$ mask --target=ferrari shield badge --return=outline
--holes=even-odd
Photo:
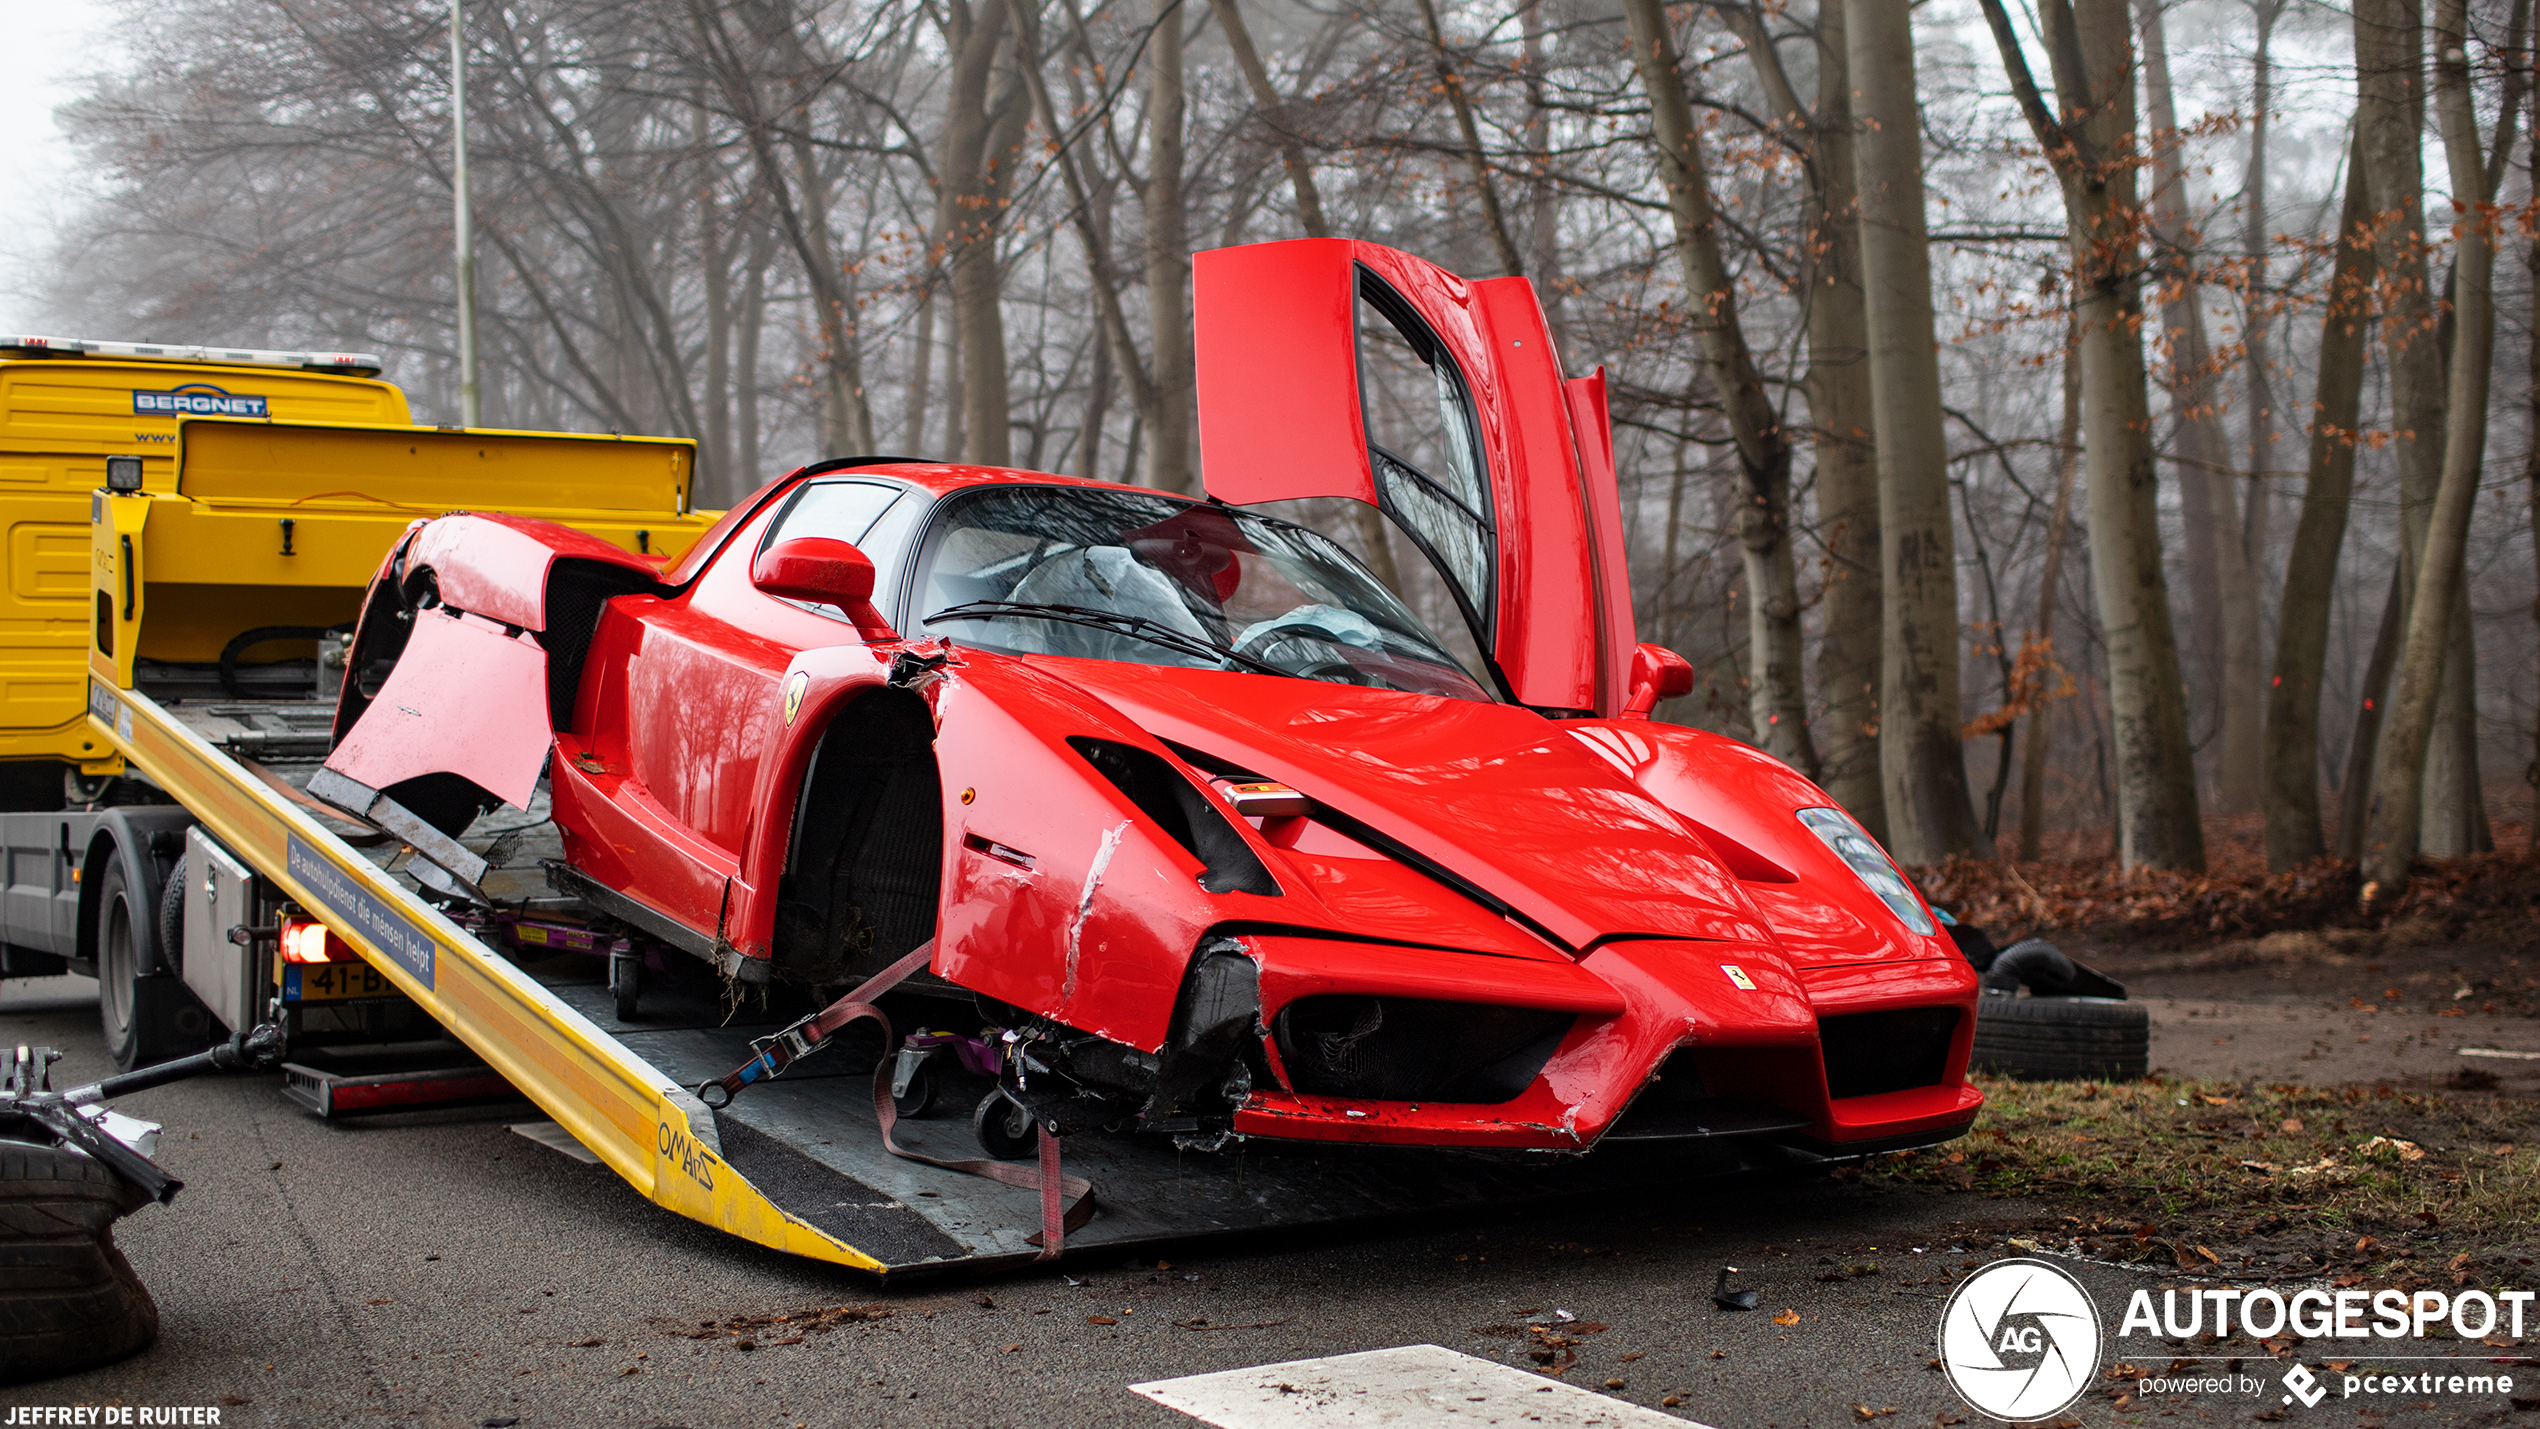
[[[808,672],[798,671],[789,676],[783,688],[782,711],[784,724],[789,727],[794,721],[800,709],[808,684]]]
[[[1721,969],[1735,987],[1741,990],[1750,991],[1756,990],[1756,984],[1740,965],[1733,964],[1721,964]]]

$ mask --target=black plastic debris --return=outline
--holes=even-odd
[[[1722,1266],[1718,1274],[1712,1299],[1716,1307],[1730,1311],[1752,1311],[1757,1308],[1759,1292],[1750,1289],[1734,1290],[1729,1288],[1730,1277],[1741,1272],[1734,1266]]]

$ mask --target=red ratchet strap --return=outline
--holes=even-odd
[[[987,1158],[937,1158],[900,1147],[892,1134],[898,1117],[890,1092],[891,1053],[898,1044],[890,1021],[872,1001],[927,965],[935,945],[931,939],[836,1002],[769,1037],[752,1040],[753,1058],[725,1077],[700,1084],[696,1093],[711,1108],[726,1107],[737,1092],[759,1081],[779,1076],[794,1062],[825,1045],[854,1022],[869,1019],[881,1025],[885,1054],[874,1075],[874,1105],[885,1149],[893,1156],[1041,1192],[1043,1230],[1025,1238],[1041,1248],[1035,1260],[1048,1261],[1060,1255],[1065,1234],[1089,1223],[1097,1206],[1094,1189],[1087,1179],[1062,1174],[1058,1139],[1044,1123],[1038,1126],[1039,1166],[1034,1170]]]

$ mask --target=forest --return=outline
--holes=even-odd
[[[687,435],[700,443],[699,505],[723,506],[808,459],[873,453],[1022,467],[1197,492],[1190,254],[1305,235],[1378,241],[1469,276],[1531,279],[1570,373],[1607,372],[1640,635],[1688,657],[1697,686],[1657,715],[1751,741],[1818,780],[1911,867],[1984,859],[2165,876],[2347,869],[2339,897],[2395,899],[2437,859],[2528,851],[2540,750],[2540,411],[2533,0],[1751,0],[460,0],[389,0],[160,0],[127,8],[81,97],[59,111],[89,179],[50,263],[45,313],[64,336],[379,351],[425,422]],[[1302,511],[1438,621],[1454,613],[1417,549],[1370,507]],[[463,73],[477,387],[462,394],[454,217],[454,53]]]

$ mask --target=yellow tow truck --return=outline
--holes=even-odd
[[[81,973],[98,979],[104,1037],[120,1068],[155,1065],[267,1027],[286,1039],[282,1092],[322,1116],[526,1097],[546,1118],[514,1127],[563,1153],[604,1164],[647,1200],[765,1246],[889,1275],[1037,1259],[1038,1194],[946,1167],[967,1138],[932,1123],[899,1123],[900,1157],[887,1151],[874,1082],[841,1053],[711,1111],[692,1090],[742,1065],[806,1009],[695,980],[695,959],[665,950],[538,860],[555,836],[540,807],[489,812],[462,837],[487,866],[479,901],[451,897],[396,835],[310,797],[305,787],[329,749],[352,623],[367,581],[410,521],[461,509],[548,518],[672,563],[713,524],[693,507],[692,441],[414,426],[404,397],[365,354],[266,352],[0,337],[0,520],[7,537],[0,648],[0,979]],[[1120,1142],[1070,1159],[1099,1189],[1103,1213],[1065,1240],[1070,1253],[1441,1212],[1685,1177],[1682,1160],[1646,1165],[1624,1152],[1546,1165],[1416,1153],[1354,1161],[1337,1176],[1320,1152],[1259,1148],[1231,1162]]]

